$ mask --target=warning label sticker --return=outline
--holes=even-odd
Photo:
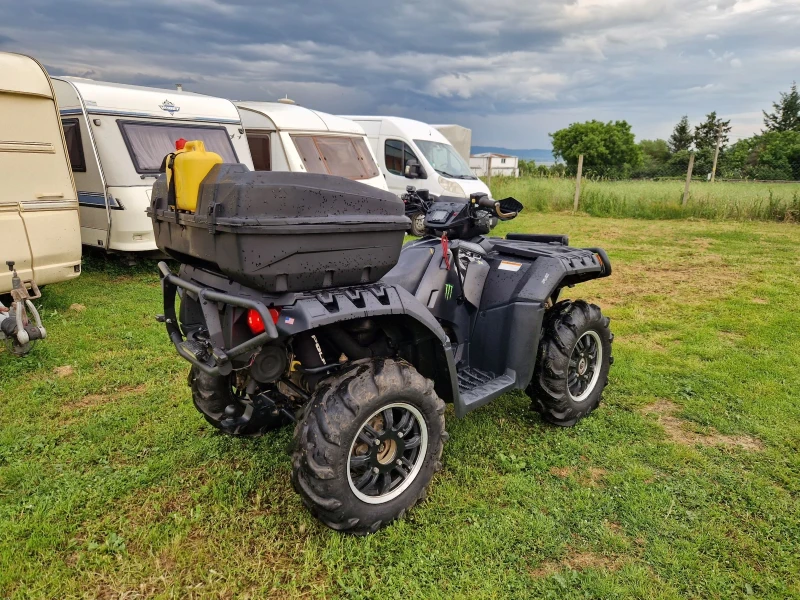
[[[501,262],[498,268],[500,270],[512,271],[516,272],[522,267],[522,263],[513,262],[509,261],[501,261]]]

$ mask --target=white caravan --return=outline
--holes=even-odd
[[[443,134],[433,127],[423,122],[397,117],[363,116],[346,116],[364,129],[386,179],[389,190],[399,195],[404,193],[408,185],[429,190],[432,194],[462,197],[468,197],[473,193],[479,192],[490,194],[488,187],[472,173],[468,165]]]
[[[18,54],[0,52],[0,295],[12,290],[12,275],[4,262],[12,260],[21,280],[35,280],[39,286],[79,277],[81,269],[81,250],[78,215],[78,201],[67,157],[67,149],[60,124],[54,90],[43,66],[33,58]]]
[[[345,177],[386,190],[386,183],[378,168],[363,129],[355,123],[347,119],[282,102],[242,102],[236,102],[246,133],[255,169],[263,171],[287,171],[320,173]]]
[[[61,111],[62,122],[80,203],[81,238],[84,244],[120,252],[147,252],[157,250],[150,218],[146,214],[153,184],[165,155],[174,150],[177,139],[202,140],[207,150],[218,153],[225,162],[240,162],[252,168],[250,153],[238,111],[230,100],[186,92],[109,83],[70,77],[54,77],[53,81]]]

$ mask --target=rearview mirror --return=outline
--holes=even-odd
[[[411,179],[415,179],[420,177],[421,167],[417,161],[413,159],[409,159],[406,163],[404,171],[404,177]]]

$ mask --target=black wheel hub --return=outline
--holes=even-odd
[[[363,495],[377,498],[387,494],[401,485],[409,478],[421,456],[420,448],[422,439],[421,430],[422,425],[412,412],[400,406],[395,406],[381,410],[367,421],[358,433],[352,449],[348,464],[352,486]]]
[[[600,345],[599,338],[594,331],[588,331],[580,337],[575,346],[570,357],[568,375],[568,383],[569,393],[575,401],[582,401],[597,381],[596,375],[599,368]]]

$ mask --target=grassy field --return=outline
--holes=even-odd
[[[274,597],[279,598],[777,598],[800,597],[800,280],[800,229],[792,224],[621,220],[529,212],[512,225],[515,230],[570,234],[575,245],[603,245],[614,261],[614,276],[569,291],[598,302],[612,318],[616,360],[601,408],[572,429],[551,428],[530,411],[524,394],[511,394],[459,421],[447,410],[450,438],[428,499],[404,520],[368,538],[345,537],[319,525],[304,509],[289,485],[288,429],[256,439],[234,439],[215,433],[192,407],[186,381],[187,365],[172,351],[162,326],[154,321],[161,296],[153,263],[132,270],[94,258],[78,281],[48,287],[42,306],[50,337],[22,361],[0,351],[0,598]]]
[[[800,183],[750,183],[693,181],[690,187],[690,197],[686,206],[681,206],[685,182],[677,179],[656,181],[583,181],[580,202],[580,210],[593,216],[653,219],[672,219],[692,217],[706,219],[784,221],[795,222],[800,220]],[[575,179],[525,177],[521,178],[493,177],[491,184],[493,198],[514,196],[530,208],[542,211],[555,211],[572,210],[575,190]]]

